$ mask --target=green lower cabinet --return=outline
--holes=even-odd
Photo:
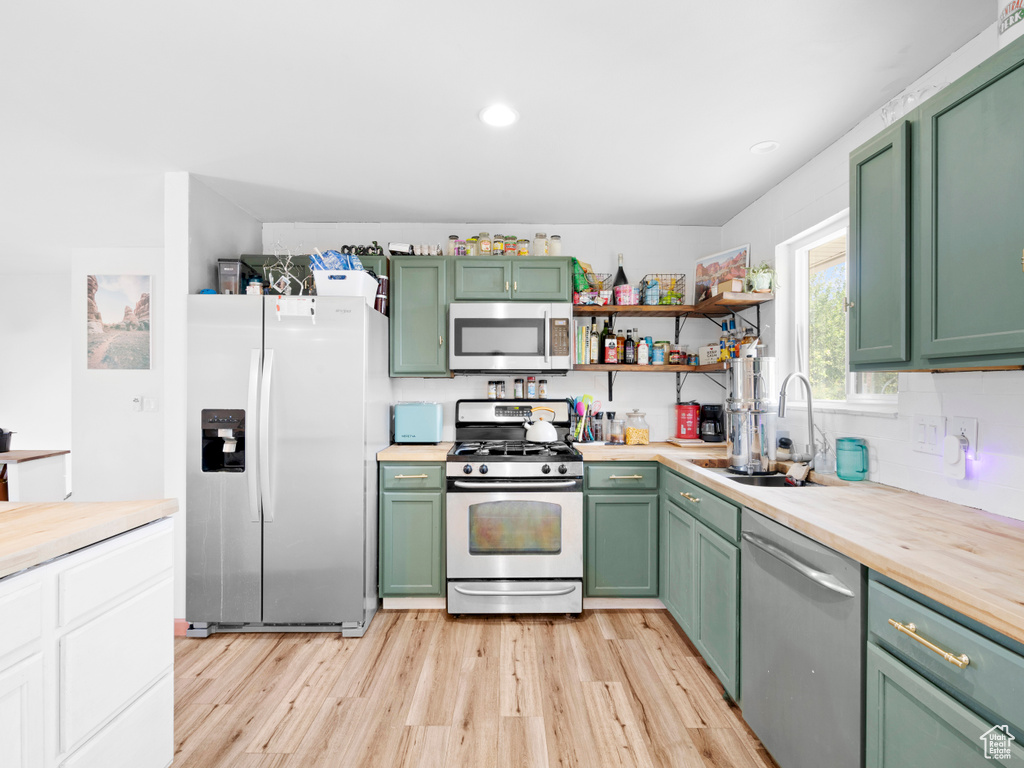
[[[994,729],[994,724],[984,720],[907,666],[874,644],[869,642],[867,649],[866,679],[865,768],[970,768],[996,765],[1019,766],[1024,758],[1024,749],[1015,742],[1009,743],[1010,757],[1003,759],[985,757],[986,736],[991,732],[992,745],[1002,732]]]
[[[660,507],[660,599],[683,630],[690,637],[694,637],[695,594],[695,549],[697,521],[663,494]]]
[[[740,553],[737,546],[702,523],[697,522],[695,531],[696,611],[691,639],[706,661],[719,678],[730,697],[737,698],[739,678],[739,597]]]
[[[586,542],[586,596],[591,597],[649,597],[658,595],[658,497],[656,493],[644,494],[588,494],[586,501],[585,536]]]
[[[383,597],[444,596],[444,492],[386,492],[381,493],[380,516],[379,593]]]

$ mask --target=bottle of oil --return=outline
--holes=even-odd
[[[601,336],[598,331],[596,317],[593,318],[590,333],[590,355],[589,364],[596,364],[600,362],[603,348]]]
[[[636,347],[632,332],[631,330],[627,330],[627,334],[624,347],[624,363],[632,365],[637,363],[636,351]]]
[[[616,338],[617,344],[617,364],[624,364],[625,354],[625,337],[622,330],[620,329],[617,334]]]

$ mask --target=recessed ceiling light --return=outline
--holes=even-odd
[[[482,109],[479,114],[481,121],[490,126],[495,127],[506,127],[517,121],[519,116],[515,110],[503,104],[495,104]]]
[[[772,140],[769,140],[756,143],[749,148],[749,152],[756,154],[765,154],[770,153],[778,149],[780,145],[779,142]]]

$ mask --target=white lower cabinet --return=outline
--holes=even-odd
[[[166,768],[173,760],[173,522],[166,518],[23,572],[0,580],[0,738],[0,767],[54,768],[92,766],[136,768]]]

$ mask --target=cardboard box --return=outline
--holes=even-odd
[[[715,287],[714,294],[716,296],[726,292],[743,292],[745,280],[737,278],[732,278],[718,283]]]

